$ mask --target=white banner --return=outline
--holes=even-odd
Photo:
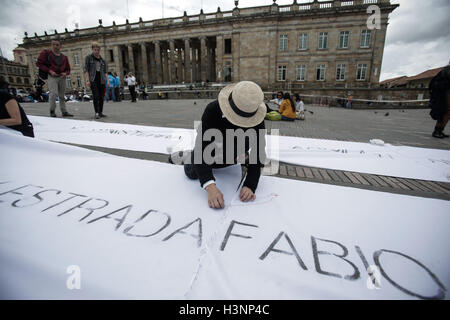
[[[315,167],[416,179],[446,182],[450,182],[450,150],[444,150],[386,145],[376,145],[363,143],[279,136],[269,136],[267,153],[271,159],[294,164]],[[185,150],[192,148],[194,137],[194,129],[165,128],[101,122],[60,119],[56,119],[45,117],[30,117],[34,125],[36,137],[47,140],[119,149],[160,153],[166,154],[174,148]]]
[[[237,166],[216,171],[217,182],[225,197],[226,209],[214,210],[208,207],[206,193],[200,187],[198,181],[187,180],[181,166],[117,157],[74,147],[27,138],[0,130],[1,166],[0,171],[0,299],[106,299],[349,299],[448,299],[450,252],[447,247],[449,242],[450,206],[448,201],[428,199],[267,177],[262,177],[257,192],[257,199],[250,203],[240,203],[236,189],[241,176]]]

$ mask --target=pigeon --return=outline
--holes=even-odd
[[[379,112],[374,112],[376,114]]]
[[[195,100],[194,103],[195,106],[197,104]]]
[[[389,116],[389,112],[385,114],[385,116]]]
[[[308,110],[308,111],[310,114],[314,114],[314,112]]]

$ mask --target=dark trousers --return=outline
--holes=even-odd
[[[105,89],[105,85],[103,84],[102,86],[101,81],[101,80],[97,75],[94,81],[91,85],[91,89],[93,94],[93,100],[95,113],[102,114],[103,108]]]
[[[115,87],[114,90],[116,100],[114,101],[119,101],[121,100],[119,87]]]
[[[131,95],[132,101],[132,102],[136,102],[136,95],[135,86],[129,86],[129,90]]]

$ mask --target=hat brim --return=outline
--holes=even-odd
[[[219,92],[218,99],[219,105],[222,112],[228,121],[237,126],[246,128],[253,127],[263,122],[267,112],[266,106],[264,102],[262,102],[257,111],[256,114],[251,117],[244,117],[240,116],[233,111],[229,103],[229,97],[233,90],[236,84],[232,84],[225,87]]]

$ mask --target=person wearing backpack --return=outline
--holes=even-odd
[[[444,130],[450,118],[450,63],[434,77],[431,81],[429,85],[430,99],[430,109],[431,107],[430,115],[433,119],[437,121],[435,128],[432,134],[432,138],[433,137],[441,139],[450,137],[448,135],[444,134]]]
[[[40,53],[36,64],[39,69],[39,75],[41,79],[46,80],[48,79],[48,85],[50,93],[49,97],[50,109],[50,117],[56,117],[56,97],[59,97],[59,104],[63,117],[74,117],[67,110],[65,102],[66,77],[69,75],[71,70],[68,58],[61,53],[61,43],[57,40],[51,40],[51,50],[45,50]]]

